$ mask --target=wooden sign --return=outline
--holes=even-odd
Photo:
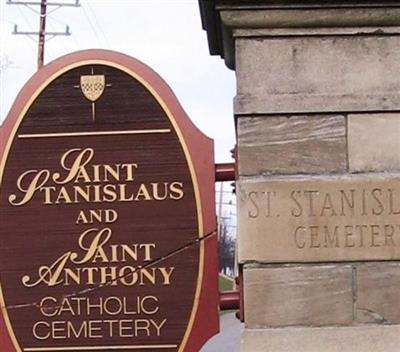
[[[42,69],[23,88],[1,130],[0,163],[0,341],[1,351],[45,352],[50,351],[199,351],[204,342],[218,332],[217,245],[214,200],[214,174],[213,143],[194,127],[163,80],[145,65],[127,56],[107,51],[84,51],[61,58]]]

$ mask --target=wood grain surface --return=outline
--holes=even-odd
[[[217,268],[215,228],[213,143],[195,128],[166,84],[152,71],[140,62],[120,54],[106,51],[86,51],[67,56],[54,62],[38,72],[22,91],[1,130],[0,152],[3,157],[0,196],[0,279],[4,301],[3,320],[0,324],[0,343],[10,351],[50,351],[55,348],[62,351],[110,348],[127,351],[197,351],[206,340],[218,331]],[[105,76],[104,91],[94,104],[85,97],[80,86],[81,76]],[[42,171],[49,177],[34,194],[26,203],[21,204],[34,177]],[[68,182],[57,182],[67,176],[79,156],[87,158],[81,172]],[[95,235],[104,229],[96,250],[86,262],[84,258],[96,243]],[[51,283],[56,276],[55,267],[64,269],[59,281]],[[103,214],[103,219],[90,221],[88,214]],[[107,212],[119,218],[107,222],[104,217]],[[128,247],[136,251],[136,257],[126,251]],[[63,265],[58,266],[60,258],[67,258]],[[13,333],[16,341],[10,344]]]

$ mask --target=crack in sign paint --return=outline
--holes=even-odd
[[[144,265],[137,268],[137,272],[153,266],[175,256],[180,253],[194,246],[199,245],[209,239],[217,235],[217,230],[214,230],[209,233],[192,241],[185,244],[178,248],[177,248],[170,252],[149,262]],[[111,285],[115,282],[122,279],[127,277],[133,274],[132,272],[115,278],[107,281],[106,283],[97,285],[93,287],[69,294],[63,296],[62,299],[76,297],[84,295],[90,294],[103,288]],[[39,302],[32,302],[34,303],[18,304],[20,305],[2,306],[0,308],[1,310],[5,310],[18,309],[31,307],[44,308]],[[55,305],[51,308],[60,308],[60,305]]]

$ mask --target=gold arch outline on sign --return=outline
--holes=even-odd
[[[202,239],[204,230],[202,206],[198,182],[197,177],[192,159],[184,137],[172,113],[165,102],[153,86],[137,73],[123,65],[112,61],[99,59],[85,59],[68,65],[59,70],[52,75],[36,89],[24,106],[16,121],[8,138],[0,163],[0,194],[5,167],[12,144],[22,121],[28,110],[43,91],[48,86],[59,77],[67,72],[82,66],[89,65],[102,65],[111,67],[122,71],[129,75],[136,80],[150,92],[163,109],[177,134],[179,140],[184,152],[186,160],[188,164],[194,188],[198,222],[198,236]],[[193,306],[188,325],[181,343],[178,352],[183,352],[185,348],[192,330],[197,313],[200,300],[201,284],[203,280],[204,268],[204,242],[200,240],[200,246],[198,276]],[[23,352],[14,333],[5,302],[0,277],[0,306],[6,326],[12,341],[17,352]]]

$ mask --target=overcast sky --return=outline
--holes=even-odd
[[[69,25],[72,36],[60,36],[50,40],[46,44],[45,62],[49,62],[68,53],[89,48],[102,48],[115,50],[132,56],[142,61],[154,69],[166,80],[193,121],[204,133],[215,140],[216,148],[216,161],[221,162],[231,162],[229,150],[234,146],[233,97],[235,93],[235,73],[227,69],[222,58],[209,56],[206,32],[202,30],[198,0],[80,0],[81,6],[76,8],[64,7],[58,9],[51,7],[49,11],[56,10],[49,15],[47,22],[47,30],[61,32]],[[5,119],[9,109],[20,89],[36,70],[37,41],[35,36],[11,35],[16,23],[19,31],[37,31],[39,21],[38,6],[6,5],[7,0],[0,0],[0,55],[2,70],[0,74],[1,83],[0,92],[0,122]],[[76,0],[65,0],[73,4]],[[11,0],[18,3],[23,0]],[[59,3],[64,0],[52,0]]]

